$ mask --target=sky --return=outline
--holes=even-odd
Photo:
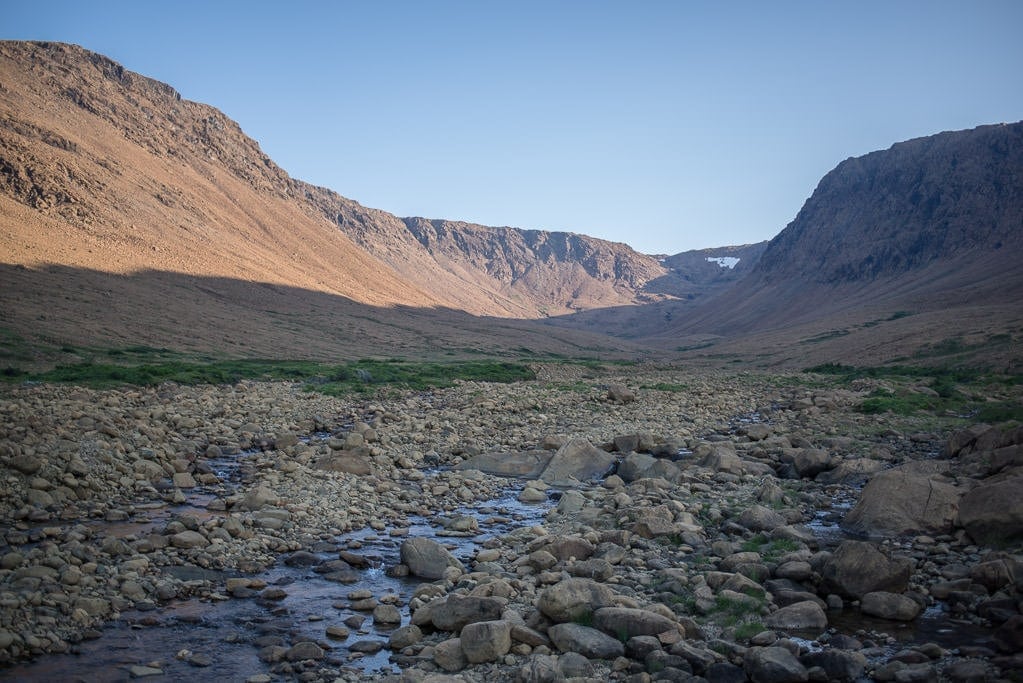
[[[184,98],[212,105],[234,120],[290,175],[391,213],[533,229],[570,231],[628,244],[646,254],[667,254],[771,239],[792,220],[824,174],[843,161],[917,136],[1023,119],[1023,3],[1018,0],[695,1],[434,1],[290,2],[0,0],[0,39],[68,41],[107,56],[129,69],[172,85]]]

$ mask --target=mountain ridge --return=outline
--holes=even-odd
[[[318,263],[304,281],[368,303],[408,303],[457,308],[474,314],[534,318],[586,308],[650,301],[642,286],[651,279],[673,276],[655,260],[624,245],[576,234],[489,227],[459,222],[396,217],[382,210],[368,208],[337,193],[290,177],[233,121],[211,106],[184,100],[173,87],[132,72],[108,58],[73,45],[6,41],[0,46],[7,100],[5,111],[0,190],[19,201],[86,232],[106,231],[112,239],[123,239],[134,229],[110,208],[154,199],[145,221],[159,223],[165,209],[180,211],[177,224],[207,235],[217,234],[216,224],[248,223],[250,248],[261,239],[273,242],[278,250],[287,251],[292,241],[282,237],[278,229],[296,220],[276,220],[282,214],[300,212],[313,221],[327,221],[364,253],[359,255],[345,242],[313,251],[320,256],[339,250],[386,276],[379,284],[362,277],[338,279],[336,270]],[[139,165],[149,171],[126,190],[107,179],[123,175],[122,161],[148,155]],[[207,187],[198,194],[220,194],[217,207],[208,206],[190,190],[202,184],[220,186],[214,191]],[[273,210],[273,219],[250,209],[249,189]],[[272,272],[281,266],[265,253],[259,261],[263,272]],[[231,204],[240,210],[228,219],[214,208]],[[375,284],[385,292],[360,292],[359,285]],[[182,167],[196,173],[202,180],[180,178]],[[89,118],[69,132],[65,124],[76,118]],[[403,298],[396,292],[403,288],[411,295]]]

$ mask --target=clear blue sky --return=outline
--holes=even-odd
[[[823,175],[843,159],[941,131],[1023,119],[1023,0],[662,2],[528,1],[201,2],[0,0],[0,38],[67,41],[107,55],[127,68],[171,84],[186,98],[214,105],[236,121],[292,176],[335,190],[364,204],[399,214],[582,233],[628,243],[646,254],[769,240],[792,219]]]

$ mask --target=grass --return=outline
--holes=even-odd
[[[846,385],[857,379],[883,379],[888,386],[875,388],[857,407],[858,412],[869,415],[890,414],[901,416],[912,416],[930,413],[936,415],[953,416],[995,424],[1023,421],[1023,406],[1014,388],[1023,385],[1023,375],[996,373],[973,368],[893,365],[878,367],[859,367],[833,363],[809,367],[805,372],[834,377],[839,385]],[[921,391],[920,387],[927,387],[931,392]],[[1006,391],[1014,395],[1005,397]]]
[[[764,560],[769,561],[773,561],[785,554],[796,551],[800,548],[800,544],[796,540],[786,538],[772,539],[763,534],[757,534],[743,543],[741,547],[741,551],[759,553]]]
[[[35,373],[9,368],[0,372],[0,378],[10,381],[69,383],[101,388],[126,385],[149,386],[165,382],[185,384],[226,384],[244,380],[285,380],[306,382],[308,389],[331,395],[363,393],[385,387],[416,390],[449,387],[459,380],[498,382],[505,383],[533,379],[535,374],[523,363],[494,361],[418,362],[399,360],[363,360],[338,364],[296,360],[186,358],[163,349],[147,347],[130,347],[122,349],[111,349],[99,354],[100,358],[58,366],[50,370]]]

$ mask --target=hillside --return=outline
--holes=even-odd
[[[987,362],[1009,366],[1018,365],[1023,331],[1023,265],[1018,257],[1023,247],[1023,122],[939,134],[895,144],[890,149],[846,160],[825,176],[794,220],[771,241],[750,273],[709,305],[698,307],[655,341],[666,346],[704,345],[714,349],[703,354],[745,352],[767,363],[839,360],[846,362],[920,361]]]
[[[629,304],[658,298],[641,292],[647,281],[672,275],[657,260],[625,246],[576,234],[518,230],[416,218],[401,219],[289,177],[236,124],[213,107],[183,100],[172,87],[133,73],[104,57],[70,45],[6,42],[0,45],[0,117],[2,121],[0,193],[55,222],[31,230],[16,224],[5,230],[4,253],[6,262],[78,265],[123,273],[151,267],[204,276],[232,277],[292,285],[344,296],[360,303],[447,307],[479,315],[529,318],[600,306]],[[95,242],[103,256],[69,251],[69,243]]]
[[[531,324],[499,324],[470,316],[536,317],[545,305],[562,311],[569,301],[557,286],[534,295],[527,276],[515,288],[470,260],[448,255],[446,264],[422,247],[404,221],[289,177],[233,122],[213,107],[181,99],[174,88],[131,72],[103,56],[64,44],[4,42],[0,43],[0,253],[5,270],[0,295],[0,327],[11,358],[38,344],[51,349],[144,343],[192,350],[279,356],[473,352],[520,348],[565,352],[574,349],[621,349],[629,346],[592,335],[557,335]],[[628,284],[584,265],[574,269],[587,306],[604,296],[615,303],[633,300]],[[604,252],[637,261],[636,272],[662,273],[656,261],[623,247],[581,237],[575,255],[589,255],[602,269]],[[313,307],[323,313],[315,322],[296,313]],[[493,240],[510,242],[515,231]],[[379,257],[363,248],[371,241]]]

